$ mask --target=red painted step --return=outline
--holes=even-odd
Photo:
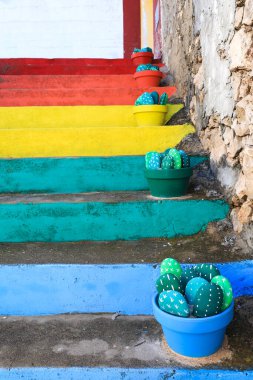
[[[114,88],[118,87],[133,88],[137,88],[136,80],[134,78],[132,74],[124,74],[120,75],[0,75],[0,89],[62,89],[73,88],[77,89],[90,88]]]
[[[111,75],[128,74],[132,74],[135,72],[135,68],[130,59],[53,59],[42,59],[21,58],[17,59],[0,59],[0,75],[73,75],[87,75],[106,74]],[[163,66],[158,60],[153,63]]]
[[[137,88],[136,82],[134,79],[132,74],[127,74],[123,75],[4,75],[0,76],[0,90],[3,89],[70,89],[97,88],[113,88],[118,87],[133,88]]]
[[[0,89],[0,106],[4,107],[13,106],[43,106],[88,105],[133,105],[137,97],[141,95],[141,94],[148,89],[132,88],[95,88],[91,88],[76,89],[74,88],[65,89],[61,88],[57,89]],[[170,98],[176,91],[176,87],[155,87],[147,90],[150,91],[156,91],[160,94],[166,92]]]

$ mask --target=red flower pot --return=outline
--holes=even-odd
[[[148,70],[143,70],[145,71],[140,71],[135,73],[134,76],[134,80],[135,78],[138,87],[141,88],[158,87],[162,78],[162,72],[158,71]]]
[[[147,64],[152,63],[154,56],[152,52],[139,52],[137,53],[133,53],[131,57],[133,64],[136,66],[143,64]]]

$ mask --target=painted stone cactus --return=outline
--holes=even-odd
[[[159,98],[159,95],[157,91],[156,91],[149,92],[145,92],[138,97],[135,102],[135,106],[148,105],[167,105],[168,103],[168,97],[167,93],[163,93]]]
[[[180,278],[180,282],[181,286],[185,292],[185,290],[186,286],[189,281],[195,277],[198,277],[198,275],[194,268],[192,267],[190,267],[183,270]]]
[[[156,282],[156,288],[158,293],[160,293],[166,290],[173,290],[181,292],[181,290],[180,283],[178,279],[174,274],[170,273],[167,273],[160,275]]]
[[[211,281],[213,277],[220,275],[220,272],[216,266],[212,264],[199,264],[194,267],[199,276],[205,279],[210,282]]]
[[[165,156],[162,161],[162,163],[161,168],[166,170],[167,169],[172,169],[174,168],[174,164],[173,159],[169,156]]]
[[[167,273],[171,273],[175,275],[178,279],[180,278],[182,273],[182,269],[180,263],[176,260],[172,258],[168,258],[163,260],[160,267],[160,271],[161,275]]]
[[[167,93],[163,93],[160,98],[160,105],[166,105],[168,102],[168,97]]]
[[[147,169],[151,168],[148,164],[155,157],[156,157],[156,165],[151,165],[153,170],[154,169],[161,169],[165,170],[172,169],[179,169],[190,166],[190,159],[188,155],[183,151],[182,150],[178,151],[178,150],[174,148],[170,148],[165,151],[166,152],[161,153],[155,152],[148,152],[145,156],[146,167]],[[160,158],[158,160],[157,157],[158,157]],[[150,96],[152,99],[151,95]],[[148,99],[147,102],[149,101]],[[154,100],[149,100],[152,101]],[[158,165],[159,162],[159,167]]]
[[[171,290],[169,291],[163,291],[159,296],[158,303],[161,310],[180,317],[188,317],[190,313],[190,310],[188,305],[185,299],[181,293],[176,291]]]
[[[138,66],[136,70],[138,72],[139,72],[147,70],[155,71],[159,71],[159,67],[152,64],[142,64]]]
[[[148,47],[144,47],[146,48],[134,48],[133,53],[148,52],[152,53],[152,48]]]
[[[170,156],[173,160],[174,166],[173,164],[174,169],[180,169],[182,166],[182,161],[181,156],[178,150],[174,148],[172,149],[170,149],[168,156]]]
[[[162,261],[160,269],[161,274],[156,283],[156,289],[159,294],[158,302],[160,309],[167,313],[185,318],[190,316],[198,318],[205,318],[217,315],[227,309],[231,304],[233,300],[233,293],[231,285],[228,279],[220,274],[220,272],[216,266],[212,264],[199,264],[189,267],[183,269],[178,261],[172,258],[167,258]]]
[[[159,169],[161,165],[161,157],[159,153],[157,152],[150,152],[146,154],[145,159],[145,165],[147,169]]]
[[[221,275],[220,275],[212,278],[211,282],[220,286],[223,292],[223,298],[222,311],[223,311],[229,307],[233,300],[233,292],[231,284],[229,280],[225,277]]]
[[[153,104],[158,104],[159,102],[159,96],[158,92],[154,91],[150,93],[151,96],[154,102]]]
[[[179,150],[180,155],[181,157],[182,163],[182,167],[185,168],[190,167],[190,159],[188,155],[182,150]]]
[[[200,277],[194,277],[188,282],[185,289],[185,293],[186,299],[187,299],[189,304],[192,305],[194,304],[194,301],[196,297],[196,295],[202,285],[207,284],[208,284],[208,281]]]
[[[208,283],[201,286],[197,292],[194,300],[193,307],[193,315],[200,318],[213,316],[220,313],[222,309],[223,299],[223,293],[221,288],[217,285],[212,283]]]

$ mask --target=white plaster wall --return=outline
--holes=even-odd
[[[123,0],[0,0],[0,58],[17,58],[21,57],[40,58],[123,58]]]
[[[233,94],[230,76],[230,63],[228,56],[229,43],[234,34],[235,1],[229,0],[193,0],[195,11],[195,32],[199,32],[201,44],[204,73],[205,95],[204,105],[206,113],[209,117],[214,112],[218,113],[223,117],[232,115],[234,106]]]

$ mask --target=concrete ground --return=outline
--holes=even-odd
[[[0,368],[31,367],[127,367],[131,368],[172,367],[184,368],[193,367],[232,369],[248,369],[253,367],[253,343],[252,339],[253,331],[253,297],[236,299],[236,310],[234,319],[227,331],[227,336],[223,348],[216,354],[208,358],[198,359],[189,359],[175,354],[169,349],[164,341],[160,326],[152,317],[138,316],[128,316],[105,314],[86,314],[60,315],[37,317],[0,317]]]

